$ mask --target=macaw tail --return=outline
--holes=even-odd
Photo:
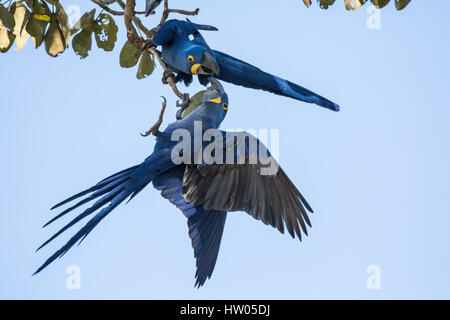
[[[219,79],[238,85],[250,88],[264,90],[276,94],[296,99],[302,101],[315,104],[334,111],[339,111],[340,107],[335,103],[311,91],[296,84],[265,72],[254,66],[240,60],[218,51],[214,51],[214,55],[219,66],[220,70],[220,74]]]
[[[38,248],[37,251],[46,245],[66,230],[84,218],[102,208],[96,215],[89,220],[67,243],[46,260],[44,264],[37,269],[34,274],[39,273],[57,258],[61,257],[77,242],[81,243],[84,239],[95,227],[99,222],[128,197],[130,196],[130,200],[146,186],[152,179],[152,174],[143,175],[141,174],[136,174],[141,166],[138,165],[119,172],[101,181],[92,187],[81,192],[59,203],[50,209],[57,208],[74,200],[89,194],[91,194],[62,212],[45,224],[44,227],[84,204],[96,199],[98,199],[93,205],[82,212]]]

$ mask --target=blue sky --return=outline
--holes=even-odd
[[[94,48],[87,59],[81,61],[70,49],[58,58],[50,58],[42,47],[36,52],[30,43],[22,50],[1,55],[2,96],[0,103],[0,181],[0,298],[46,298],[79,299],[83,298],[188,299],[250,298],[261,299],[357,298],[365,299],[418,298],[450,298],[450,233],[450,151],[448,147],[450,108],[450,47],[447,34],[449,1],[413,1],[403,12],[396,11],[392,3],[381,11],[381,29],[369,30],[365,23],[370,16],[364,8],[348,13],[341,2],[326,11],[315,5],[307,10],[300,0],[274,1],[192,1],[192,6],[173,0],[171,6],[202,10],[194,22],[216,25],[220,31],[203,34],[210,46],[247,61],[265,70],[296,82],[340,104],[343,111],[336,113],[312,105],[265,93],[225,84],[231,105],[222,128],[280,129],[280,164],[315,209],[309,236],[300,243],[241,212],[229,214],[218,260],[213,276],[200,290],[194,288],[195,263],[184,216],[150,186],[130,203],[119,207],[93,231],[85,241],[36,277],[30,277],[34,270],[67,239],[73,230],[37,254],[33,251],[68,219],[42,230],[42,225],[55,215],[48,210],[53,204],[93,184],[110,174],[140,162],[152,151],[155,140],[138,135],[155,122],[160,109],[160,95],[167,96],[169,104],[164,125],[174,120],[176,98],[161,82],[161,68],[148,79],[136,80],[136,69],[121,69],[118,62],[121,43],[125,42],[123,22],[118,19],[119,31],[118,47],[110,54]],[[81,290],[68,290],[66,268],[77,264],[81,271]],[[378,265],[381,271],[381,290],[369,290],[366,285],[369,265]],[[87,2],[73,0],[72,4],[89,9]],[[193,94],[201,88],[197,83],[188,89]]]

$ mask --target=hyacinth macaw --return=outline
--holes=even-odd
[[[211,49],[198,30],[209,30],[214,31],[218,29],[212,26],[196,24],[191,22],[173,19],[165,22],[154,35],[152,39],[147,41],[144,48],[162,46],[162,59],[176,75],[176,81],[184,81],[187,86],[192,82],[192,75],[198,75],[200,83],[206,86],[208,77],[213,76],[221,80],[245,87],[264,90],[275,94],[318,105],[334,111],[339,111],[340,107],[335,103],[311,91],[296,84],[265,72],[254,66],[224,53]]]
[[[195,286],[200,287],[212,274],[217,258],[228,211],[245,211],[257,219],[276,228],[283,234],[285,227],[292,237],[296,235],[301,240],[301,230],[307,235],[306,225],[311,226],[306,210],[312,213],[312,209],[281,168],[269,175],[260,175],[263,165],[249,163],[248,159],[259,151],[249,148],[247,144],[241,154],[246,159],[245,164],[217,164],[175,164],[171,157],[172,150],[179,141],[172,141],[171,136],[174,131],[181,128],[194,134],[195,123],[201,122],[202,134],[208,129],[218,128],[228,111],[228,98],[221,85],[217,80],[211,79],[212,86],[208,87],[198,107],[186,117],[172,123],[162,132],[158,130],[162,117],[162,112],[157,129],[152,132],[156,137],[156,143],[152,154],[140,164],[121,171],[99,182],[95,185],[55,205],[52,209],[58,208],[75,200],[79,200],[49,221],[45,226],[51,223],[82,205],[95,200],[95,202],[40,246],[38,250],[47,244],[79,221],[93,214],[93,217],[41,266],[36,270],[35,274],[39,273],[57,258],[61,257],[75,244],[82,241],[102,219],[126,199],[129,201],[151,182],[157,190],[186,216],[197,268]],[[224,139],[224,143],[219,145],[223,151],[236,148],[238,143],[233,140],[229,143]],[[236,136],[257,140],[259,148],[264,146],[257,138],[240,131]],[[217,130],[220,135],[226,135],[225,131]],[[267,157],[271,157],[270,153],[266,153]]]

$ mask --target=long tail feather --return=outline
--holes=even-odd
[[[37,250],[38,251],[66,230],[78,222],[106,204],[107,203],[113,200],[116,195],[123,191],[123,188],[124,187],[120,186],[116,188],[119,190],[114,190],[114,191],[104,196],[96,202],[89,208],[84,211],[84,212],[77,216],[70,222],[62,228],[50,238],[41,245]]]
[[[102,180],[92,187],[85,190],[73,196],[72,196],[57,204],[52,207],[51,210],[55,209],[63,205],[87,194],[94,191],[99,189],[113,181],[128,174],[138,168],[140,166],[134,166],[116,173]]]
[[[47,226],[58,219],[82,205],[89,202],[106,193],[109,192],[115,188],[122,183],[130,179],[130,177],[123,177],[106,185],[101,188],[88,197],[80,201],[74,205],[65,210],[56,216],[46,223],[43,227]],[[72,200],[76,199],[77,198],[73,198]]]
[[[116,195],[109,205],[96,214],[85,226],[81,229],[62,247],[46,260],[43,265],[38,268],[33,275],[34,275],[40,272],[56,259],[61,257],[77,242],[84,239],[100,221],[122,202],[127,198],[129,194],[126,190],[124,190],[117,195]]]
[[[340,107],[335,103],[309,90],[294,83],[272,75],[263,71],[256,67],[240,60],[218,51],[213,50],[214,55],[219,66],[220,72],[219,79],[238,85],[250,88],[264,90],[276,94],[302,101],[315,104],[334,111],[339,111]]]
[[[152,170],[144,167],[146,169],[138,171],[142,166],[134,166],[113,175],[101,181],[94,186],[83,191],[61,202],[52,208],[59,207],[76,199],[89,194],[86,198],[82,199],[74,205],[65,210],[48,222],[45,226],[51,223],[84,204],[97,199],[90,207],[74,218],[40,246],[37,250],[41,249],[65,231],[80,221],[98,210],[100,210],[62,247],[46,260],[44,264],[36,270],[35,274],[39,273],[57,258],[62,256],[77,242],[81,243],[86,236],[90,233],[101,220],[128,197],[133,197],[149,184],[153,178]]]

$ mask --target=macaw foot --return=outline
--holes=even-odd
[[[144,43],[144,44],[140,51],[142,52],[143,51],[151,48],[155,48],[157,47],[153,42],[151,39],[147,39]]]
[[[163,114],[164,114],[167,103],[166,98],[162,96],[163,99],[162,108],[157,122],[144,134],[141,133],[141,136],[145,137],[150,135],[151,134],[155,137],[158,133],[163,120]]]
[[[185,93],[183,94],[183,98],[180,103],[178,100],[175,105],[179,108],[181,108],[177,111],[176,116],[177,120],[181,119],[182,118],[182,114],[187,107],[189,106],[191,101],[190,100],[189,93]]]
[[[163,72],[163,76],[162,80],[163,84],[168,84],[168,80],[169,78],[173,78],[176,82],[176,77],[174,73],[168,70],[167,70]]]

